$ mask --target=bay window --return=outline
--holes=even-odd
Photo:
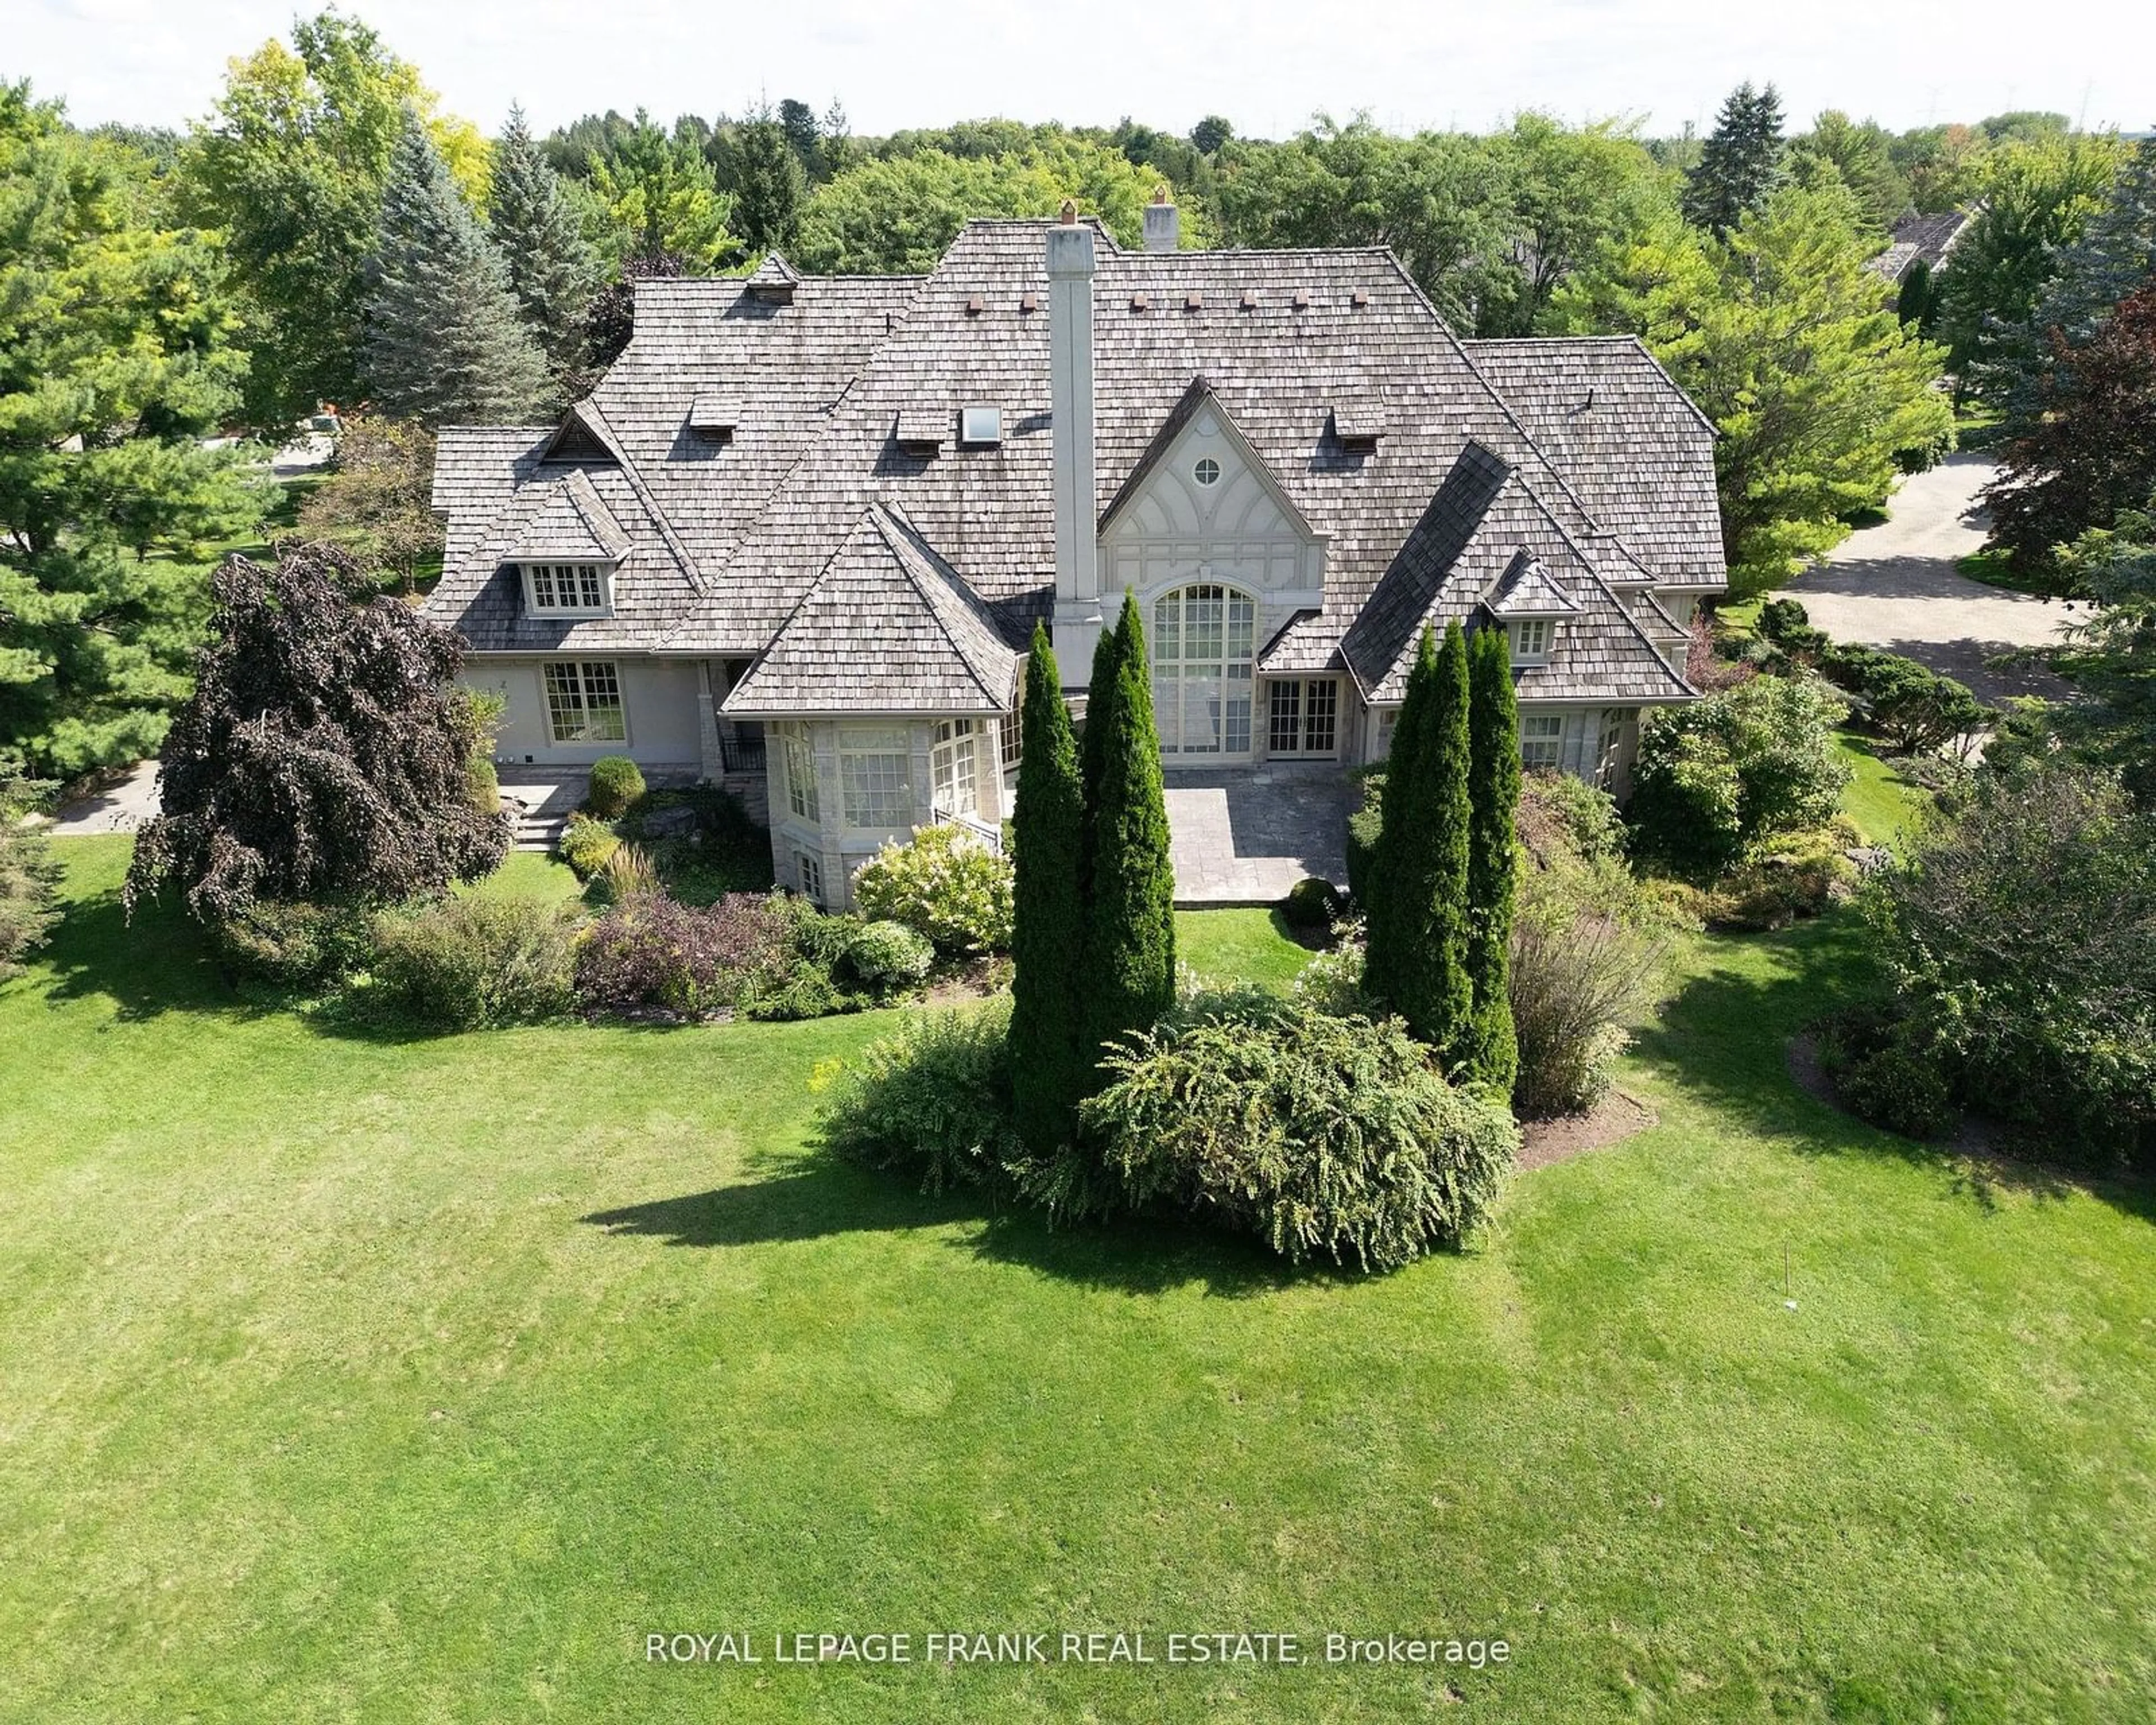
[[[842,803],[845,824],[855,829],[889,829],[911,826],[915,814],[911,776],[910,732],[906,727],[840,726],[838,736]]]

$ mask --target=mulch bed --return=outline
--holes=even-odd
[[[1582,1154],[1609,1147],[1656,1124],[1655,1111],[1637,1098],[1614,1088],[1593,1108],[1587,1112],[1522,1122],[1522,1145],[1517,1165],[1523,1169],[1533,1169],[1566,1161]]]

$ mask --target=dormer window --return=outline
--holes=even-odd
[[[1001,408],[995,405],[974,404],[963,407],[961,413],[961,442],[966,444],[977,446],[998,444],[1001,440]]]
[[[1554,635],[1554,621],[1549,618],[1537,617],[1517,619],[1509,624],[1511,655],[1513,663],[1530,665],[1545,663],[1548,659]]]
[[[611,608],[611,568],[598,563],[531,562],[521,566],[527,608],[533,615],[597,617],[609,614]]]

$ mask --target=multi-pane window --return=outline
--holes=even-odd
[[[548,726],[552,741],[557,744],[621,742],[626,740],[625,712],[616,664],[611,661],[550,661],[543,668]]]
[[[1527,768],[1556,768],[1561,764],[1565,720],[1562,715],[1528,715],[1521,716],[1520,728],[1522,762]]]
[[[796,880],[799,891],[813,903],[820,906],[824,903],[820,858],[808,851],[796,851],[795,855]]]
[[[1378,715],[1377,737],[1375,753],[1377,758],[1389,757],[1397,726],[1400,710],[1397,707],[1381,710]]]
[[[944,816],[973,814],[978,808],[975,721],[968,718],[938,721],[931,754],[932,794],[932,812]]]
[[[524,565],[531,608],[535,614],[603,614],[608,608],[604,571],[600,565],[535,563]]]
[[[1548,660],[1553,635],[1553,622],[1547,618],[1522,619],[1512,624],[1512,657],[1517,663],[1536,663]]]
[[[1336,751],[1337,714],[1337,680],[1331,677],[1276,681],[1270,685],[1269,714],[1269,752],[1274,755],[1332,755]]]
[[[847,826],[857,829],[891,829],[911,826],[915,813],[910,777],[910,737],[905,727],[847,727],[839,732],[839,765],[844,815]]]
[[[1250,752],[1255,644],[1255,606],[1249,596],[1220,586],[1199,584],[1161,596],[1154,606],[1154,689],[1156,716],[1164,755],[1246,755]]]
[[[1621,709],[1605,709],[1602,715],[1597,739],[1597,776],[1605,783],[1614,774],[1624,737],[1627,712]]]
[[[1023,709],[1029,661],[1022,659],[1019,663],[1012,709],[1001,716],[998,728],[998,752],[1001,769],[1006,773],[1014,770],[1019,763],[1023,741]]]
[[[820,821],[820,805],[814,753],[808,738],[795,727],[788,726],[783,735],[783,747],[788,807],[794,816],[811,823]]]

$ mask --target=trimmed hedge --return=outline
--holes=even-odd
[[[632,803],[645,794],[645,782],[637,763],[625,756],[602,757],[593,764],[587,805],[599,818],[612,821],[626,813]]]

